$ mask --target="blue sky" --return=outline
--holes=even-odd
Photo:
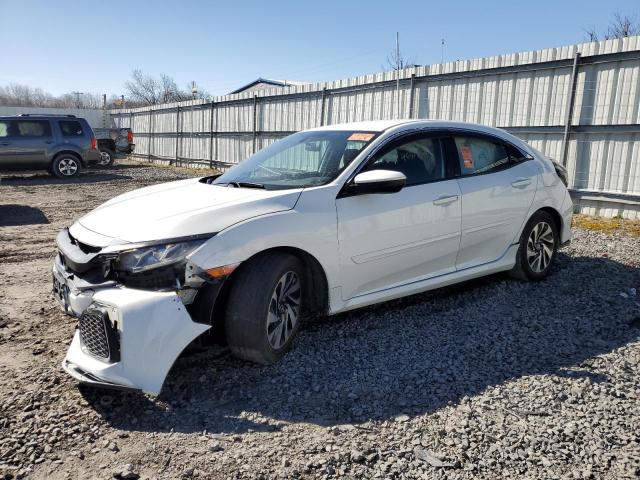
[[[592,26],[603,32],[615,11],[640,17],[639,0],[495,1],[460,0],[455,2],[407,1],[273,1],[198,2],[189,0],[171,1],[141,1],[0,0],[0,42],[1,48],[0,85],[16,82],[42,88],[55,94],[77,91],[114,94],[125,93],[123,85],[135,67],[151,74],[167,73],[183,87],[193,80],[213,94],[224,94],[258,77],[313,81],[331,80],[379,71],[394,47],[396,30],[400,32],[401,49],[404,55],[420,64],[438,63],[441,57],[441,38],[445,38],[444,60],[463,59],[570,44],[585,40],[584,28]]]

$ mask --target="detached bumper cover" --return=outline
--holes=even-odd
[[[120,340],[120,360],[113,363],[97,358],[83,345],[77,330],[62,365],[65,371],[83,383],[106,387],[140,390],[153,395],[160,393],[164,380],[175,360],[186,346],[194,339],[211,327],[207,325],[193,322],[180,298],[174,292],[157,292],[120,288],[109,288],[95,292],[92,299],[94,304],[109,311],[109,318],[119,332]]]

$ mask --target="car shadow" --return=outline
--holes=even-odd
[[[10,204],[0,205],[0,227],[15,226],[31,225],[46,224],[50,223],[44,213],[38,208],[24,205]]]
[[[21,172],[17,175],[10,172],[0,172],[0,190],[4,185],[13,186],[59,185],[70,184],[83,184],[101,182],[106,182],[120,180],[130,180],[133,178],[128,175],[108,173],[108,170],[85,170],[76,177],[70,178],[58,178],[45,172],[29,173]]]
[[[401,414],[425,415],[514,379],[534,374],[589,379],[593,382],[608,382],[607,376],[590,370],[594,357],[605,354],[640,338],[640,310],[619,292],[640,286],[640,269],[605,258],[571,257],[560,253],[551,276],[539,283],[520,282],[496,275],[315,321],[302,330],[294,348],[279,364],[265,367],[238,360],[220,350],[193,350],[181,355],[167,379],[161,396],[154,399],[141,394],[83,389],[83,394],[93,408],[113,427],[124,430],[229,433],[277,430],[284,424],[303,422],[325,426],[391,419]],[[549,408],[562,399],[549,398]],[[104,406],[105,395],[110,399]]]
[[[150,168],[154,167],[154,163],[146,163],[148,164],[140,163],[118,163],[119,159],[116,159],[112,165],[108,166],[92,165],[89,167],[90,171],[111,172],[123,170],[139,169]]]

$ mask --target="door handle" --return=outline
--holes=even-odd
[[[44,142],[47,144],[52,144],[55,142],[52,140],[48,140]]]
[[[446,206],[458,200],[459,199],[459,195],[451,195],[447,196],[443,196],[436,199],[433,202],[434,205],[442,206]]]
[[[1,145],[5,146],[10,145],[10,142],[4,141],[5,142],[0,142],[0,146]]]
[[[527,178],[520,178],[511,183],[512,187],[517,188],[523,188],[531,184],[531,179]]]

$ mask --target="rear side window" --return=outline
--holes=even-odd
[[[0,121],[0,138],[7,137],[9,136],[10,128],[10,123],[7,121]]]
[[[76,137],[83,136],[84,132],[81,123],[77,121],[60,121],[59,124],[62,135],[66,137]]]
[[[51,129],[48,121],[38,120],[18,120],[14,122],[14,128],[10,129],[19,137],[46,137],[51,136]]]
[[[462,175],[470,175],[486,173],[502,169],[508,165],[510,157],[504,144],[492,141],[488,139],[476,137],[454,137],[456,147],[460,164],[460,170]]]

